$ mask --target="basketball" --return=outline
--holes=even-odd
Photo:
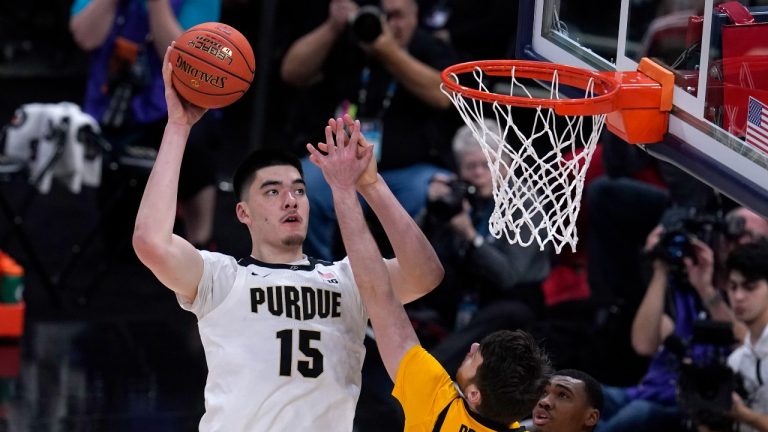
[[[173,85],[182,98],[193,104],[205,108],[221,108],[231,104],[243,96],[248,89],[253,79],[255,70],[255,60],[252,48],[247,40],[239,31],[225,24],[214,22],[209,22],[197,25],[189,29],[177,38],[172,50],[170,60],[173,67],[172,80]]]

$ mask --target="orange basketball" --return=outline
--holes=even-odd
[[[248,41],[239,31],[225,24],[214,22],[207,22],[192,27],[178,37],[172,50],[170,60],[173,67],[172,82],[174,87],[181,96],[191,103],[206,108],[220,108],[231,104],[244,95],[253,80],[255,69],[255,61],[252,49]]]

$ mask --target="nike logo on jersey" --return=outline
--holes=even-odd
[[[317,318],[335,318],[340,317],[341,309],[341,292],[309,287],[279,286],[250,288],[251,308],[253,313],[263,313],[267,312],[275,316],[283,316],[297,320],[308,320]]]
[[[251,275],[254,276],[260,276],[265,278],[269,276],[270,274],[271,276],[271,273],[267,273],[263,275],[261,275],[255,272],[251,272]]]

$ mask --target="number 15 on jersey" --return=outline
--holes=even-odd
[[[294,347],[293,340],[295,332],[298,337],[298,349],[307,360],[298,360],[296,363],[296,369],[303,377],[310,378],[316,378],[323,373],[323,354],[316,348],[312,346],[314,341],[321,341],[321,335],[320,331],[316,331],[297,329],[294,333],[294,329],[287,329],[276,332],[276,337],[280,342],[280,357],[279,374],[282,376],[292,376]]]

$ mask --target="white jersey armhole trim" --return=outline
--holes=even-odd
[[[236,296],[232,294],[234,290],[240,289],[246,274],[246,267],[236,264],[236,273],[233,284],[229,291],[223,300],[210,311],[202,317],[198,319],[198,324],[201,324],[207,321],[208,318],[220,314],[220,311],[226,309],[222,307],[222,306],[232,301]]]

